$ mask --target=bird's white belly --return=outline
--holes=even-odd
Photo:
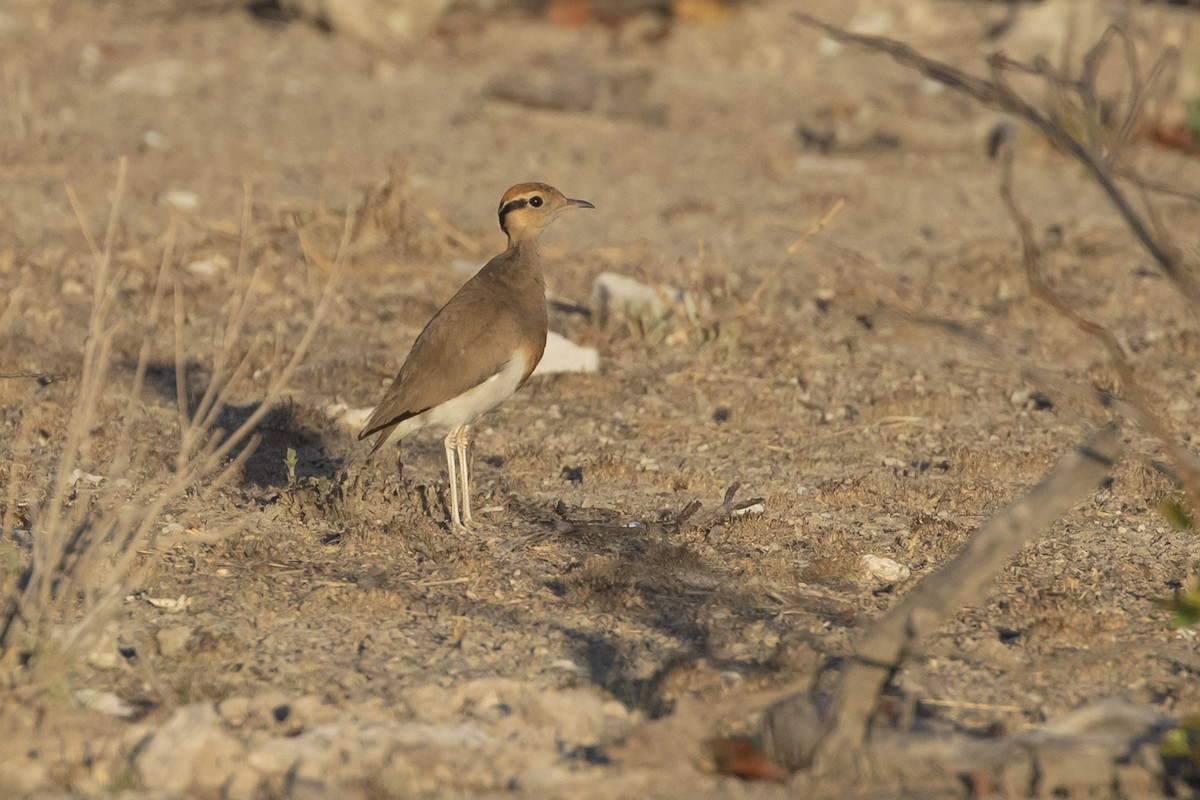
[[[519,350],[514,353],[504,368],[483,382],[461,394],[399,424],[389,437],[389,441],[396,441],[415,431],[427,428],[448,430],[459,425],[468,425],[512,396],[519,386],[526,367],[524,352]]]

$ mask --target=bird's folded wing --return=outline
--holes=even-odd
[[[487,302],[486,298],[460,295],[438,313],[420,334],[395,380],[359,435],[361,439],[460,395],[492,377],[515,357],[521,357],[519,325],[513,317]]]

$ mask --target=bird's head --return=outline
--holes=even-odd
[[[587,201],[567,198],[555,188],[546,184],[533,182],[517,184],[506,191],[501,200],[498,213],[500,225],[509,238],[510,245],[535,237],[543,228],[563,211],[573,208],[594,208],[593,204]]]

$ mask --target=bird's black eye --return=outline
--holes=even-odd
[[[528,204],[534,208],[541,207],[543,203],[543,199],[539,196],[535,195],[528,200]]]

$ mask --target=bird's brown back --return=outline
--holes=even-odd
[[[525,383],[544,352],[547,329],[544,285],[536,250],[531,244],[514,246],[487,262],[423,328],[393,383],[359,435],[363,439],[466,392],[499,372],[518,352],[527,359],[521,382]]]

